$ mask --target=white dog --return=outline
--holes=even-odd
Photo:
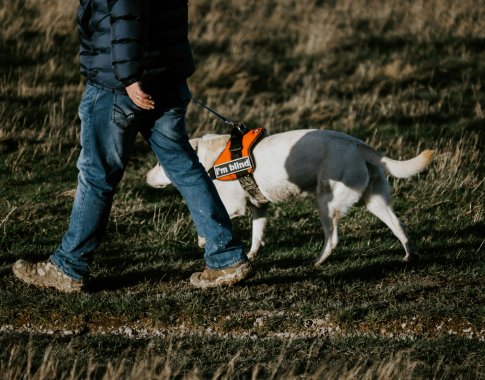
[[[425,169],[434,154],[428,149],[416,157],[406,161],[397,161],[381,155],[363,142],[346,134],[327,130],[295,130],[268,136],[256,145],[253,152],[256,167],[253,176],[262,194],[271,202],[282,202],[311,193],[315,194],[320,218],[325,236],[324,248],[314,263],[318,265],[327,259],[338,243],[337,222],[361,197],[368,210],[380,219],[388,226],[403,245],[406,253],[403,260],[408,261],[415,254],[404,227],[396,216],[390,204],[390,187],[385,177],[384,170],[396,178],[405,178],[414,175]],[[224,181],[214,180],[215,185],[230,216],[234,217],[244,215],[248,204],[252,210],[252,244],[248,257],[253,260],[262,244],[266,222],[267,207],[256,207],[257,202],[246,193],[238,181]],[[228,142],[229,135],[207,135],[190,141],[205,169],[209,170]],[[148,172],[146,179],[149,185],[160,189],[171,183],[161,166],[157,165]]]

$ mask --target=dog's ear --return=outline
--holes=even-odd
[[[199,142],[200,138],[193,138],[195,139],[190,139],[189,142],[192,147],[195,151],[197,153]]]
[[[199,139],[198,144],[198,149],[197,154],[202,165],[208,170],[213,164],[226,145],[229,139],[230,135],[212,135],[213,137],[209,139],[203,138]]]
[[[219,136],[218,134],[206,134],[202,136],[202,140],[205,141],[210,140],[216,138],[220,137]]]
[[[217,155],[218,156],[222,151],[228,142],[231,136],[227,135],[212,135],[213,137],[209,139],[204,139],[204,145],[207,147],[206,150],[216,153]],[[215,160],[217,157],[215,157],[214,162]]]

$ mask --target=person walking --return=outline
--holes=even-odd
[[[68,228],[59,247],[47,261],[32,263],[20,259],[13,265],[13,272],[20,280],[36,286],[53,288],[65,292],[78,292],[84,288],[90,275],[89,265],[92,260],[93,252],[100,244],[107,225],[114,195],[125,169],[138,131],[146,139],[171,180],[185,200],[199,235],[206,239],[204,256],[207,267],[201,272],[193,273],[189,281],[195,286],[202,288],[233,284],[249,276],[251,268],[240,240],[233,235],[230,219],[211,180],[190,145],[185,123],[185,112],[191,96],[186,80],[195,70],[188,34],[188,0],[80,0],[77,17],[80,46],[80,60],[81,72],[87,79],[86,88],[79,107],[81,151],[77,164],[79,172],[77,189]]]

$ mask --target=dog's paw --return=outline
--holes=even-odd
[[[403,259],[402,258],[403,263],[410,263],[416,261],[418,261],[422,256],[415,251],[414,251],[409,254],[406,254]]]
[[[250,251],[247,255],[247,256],[250,261],[254,261],[257,255],[257,252],[254,252]]]
[[[319,267],[324,263],[327,261],[330,256],[330,253],[326,254],[322,254],[317,257],[313,262],[315,267]]]

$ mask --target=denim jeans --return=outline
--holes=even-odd
[[[87,278],[93,251],[100,244],[107,225],[114,195],[126,167],[137,133],[141,133],[147,141],[172,182],[181,193],[188,207],[199,235],[206,239],[204,258],[208,267],[212,269],[223,269],[247,260],[241,241],[233,236],[231,222],[213,183],[200,163],[196,154],[189,143],[189,139],[185,126],[185,111],[191,95],[186,84],[171,87],[160,94],[154,96],[157,108],[152,111],[140,110],[126,94],[88,84],[79,108],[79,114],[81,121],[81,150],[77,165],[79,172],[77,189],[68,229],[60,245],[50,259],[62,272],[74,279],[82,280]]]

